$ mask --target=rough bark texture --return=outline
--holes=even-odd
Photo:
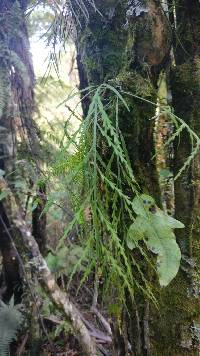
[[[119,2],[113,1],[106,2],[97,0],[96,4],[102,13],[102,17],[90,7],[90,16],[89,23],[84,23],[84,17],[82,20],[82,28],[78,30],[77,47],[81,90],[85,85],[100,84],[106,80],[124,90],[155,102],[157,90],[157,81],[159,73],[169,58],[170,44],[170,32],[166,18],[156,1],[137,2],[137,7],[134,2],[126,1]],[[151,159],[154,153],[153,132],[154,121],[148,120],[155,115],[155,107],[137,99],[133,98],[127,97],[128,104],[130,108],[130,112],[127,117],[126,110],[121,109],[120,115],[121,119],[120,124],[121,129],[125,138],[131,161],[135,172],[140,181],[142,187],[150,192],[159,199],[156,169],[155,168],[155,161]]]
[[[14,125],[14,112],[10,76],[11,65],[9,59],[9,51],[6,27],[5,14],[14,2],[8,2],[2,1],[0,5],[1,26],[0,31],[0,40],[1,50],[4,54],[0,56],[0,75],[1,79],[0,83],[1,89],[0,114],[0,169],[10,175],[14,170],[14,162],[16,150],[16,139]],[[7,302],[14,293],[15,296],[15,286],[20,283],[20,272],[19,263],[15,249],[13,247],[9,234],[15,233],[8,219],[8,213],[0,201],[0,250],[3,257],[3,269],[0,287],[2,291],[1,296],[2,299]],[[4,53],[2,50],[3,47]]]
[[[30,49],[25,20],[25,12],[27,5],[27,1],[17,1],[1,1],[0,6],[1,27],[0,30],[0,45],[1,49],[0,60],[0,160],[0,169],[5,171],[9,178],[10,187],[13,188],[13,182],[15,178],[16,143],[16,132],[18,128],[21,135],[21,139],[25,141],[36,166],[39,176],[39,143],[36,129],[33,123],[34,97],[33,93],[34,79],[33,69],[29,49]],[[3,258],[3,262],[4,268],[1,288],[3,288],[2,297],[4,301],[8,301],[12,294],[18,295],[15,286],[20,283],[20,271],[19,264],[15,249],[12,247],[11,237],[17,237],[16,233],[9,221],[8,216],[9,212],[1,205],[0,210],[0,248]],[[44,205],[43,199],[40,198],[41,202],[34,212],[33,221],[35,237],[37,237],[42,249],[44,251],[46,218],[44,213],[41,219],[38,218]]]
[[[96,85],[107,82],[121,90],[134,94],[151,101],[156,102],[157,90],[157,80],[161,69],[167,65],[169,58],[171,36],[167,20],[159,3],[153,0],[145,1],[107,1],[99,0],[94,3],[102,13],[95,12],[92,7],[87,7],[90,13],[89,22],[85,22],[84,16],[80,15],[82,27],[77,29],[78,34],[77,39],[78,64],[79,69],[81,89],[86,85]],[[126,100],[130,109],[130,113],[120,106],[119,125],[125,140],[131,163],[135,176],[143,191],[149,193],[155,197],[159,205],[160,202],[160,193],[155,162],[152,158],[155,152],[153,135],[154,131],[154,121],[150,120],[155,114],[155,107],[146,102],[127,95]],[[138,295],[135,306],[128,300],[129,312],[132,318],[125,317],[128,328],[128,337],[131,343],[133,355],[145,355],[149,353],[148,308],[148,303],[144,303],[142,297]],[[127,355],[127,342],[117,328],[114,343],[114,355]]]
[[[35,79],[32,61],[30,51],[30,46],[25,18],[25,13],[28,1],[24,1],[20,0],[20,4],[23,10],[19,30],[20,38],[17,34],[10,42],[10,48],[16,53],[26,68],[26,73],[23,79],[16,69],[12,82],[12,87],[14,94],[14,99],[15,103],[18,107],[20,117],[21,131],[26,148],[26,154],[28,153],[35,166],[35,171],[38,180],[41,174],[41,154],[39,138],[40,134],[36,124],[33,119],[33,115],[35,110],[35,104],[34,91]],[[38,188],[35,199],[37,199],[38,203],[32,214],[32,226],[33,224],[32,232],[38,243],[41,251],[44,255],[46,244],[46,213],[42,214],[46,201],[45,195],[46,189],[44,185],[42,187]],[[32,187],[36,183],[32,181],[32,177],[30,177],[31,185]]]
[[[167,288],[160,293],[160,315],[154,319],[154,329],[160,331],[155,333],[156,342],[154,346],[154,355],[198,355],[200,350],[200,297],[199,299],[200,287],[199,271],[200,263],[200,242],[199,238],[200,224],[200,192],[199,187],[200,165],[200,153],[198,152],[191,166],[183,172],[179,179],[175,183],[175,198],[176,218],[185,223],[185,229],[177,233],[178,240],[182,253],[182,259],[181,268],[177,277]],[[177,21],[175,53],[176,66],[172,67],[171,82],[174,112],[180,117],[200,136],[200,116],[199,112],[200,94],[200,68],[199,64],[200,44],[200,5],[198,0],[184,0],[182,1],[176,1],[176,21]],[[190,154],[191,154],[192,146],[190,138],[186,130],[181,135],[180,141],[175,142],[174,149],[175,154],[174,161],[174,169],[176,175]]]

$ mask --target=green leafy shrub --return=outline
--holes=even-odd
[[[58,249],[54,253],[53,251],[49,252],[46,258],[47,263],[51,271],[52,272],[58,277],[64,274],[68,276],[71,274],[75,266],[81,257],[83,253],[83,249],[82,247],[75,244],[72,244],[70,247],[64,246]],[[79,270],[83,271],[84,269],[83,263],[79,266]]]

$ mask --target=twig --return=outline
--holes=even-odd
[[[30,334],[26,333],[25,337],[24,337],[22,342],[20,346],[18,348],[16,352],[16,356],[20,356],[22,355],[26,344],[28,339],[29,335]]]
[[[98,295],[99,283],[98,268],[98,263],[97,266],[95,270],[95,274],[94,287],[94,292],[92,304],[92,308],[96,308],[98,300]]]
[[[96,307],[92,306],[91,309],[91,311],[95,313],[98,318],[101,322],[107,332],[110,336],[112,336],[112,332],[111,328],[109,324],[103,316],[98,310]]]
[[[54,345],[52,342],[49,336],[48,332],[45,327],[43,321],[42,317],[41,319],[40,311],[37,305],[37,301],[34,294],[28,278],[26,273],[22,259],[16,247],[13,239],[7,226],[1,216],[0,214],[0,219],[3,225],[8,237],[9,238],[14,249],[16,253],[17,258],[21,267],[22,271],[23,274],[28,287],[30,292],[30,294],[36,308],[37,316],[38,320],[40,323],[45,335],[52,350],[54,353],[55,349]]]
[[[109,343],[109,345],[112,341],[111,337],[105,334],[101,331],[95,328],[93,324],[89,322],[83,317],[82,319],[85,325],[86,324],[88,328],[89,330],[90,328],[90,335],[96,339],[98,343],[104,344],[102,343]],[[62,321],[55,316],[54,315],[47,317],[48,316],[44,316],[44,319],[49,321],[55,324],[60,325],[62,324]]]
[[[74,304],[70,300],[68,294],[63,292],[58,286],[54,277],[48,267],[46,262],[40,253],[39,248],[37,243],[32,235],[30,230],[23,218],[19,208],[16,203],[15,198],[4,179],[0,177],[0,190],[2,191],[7,190],[9,193],[9,200],[11,203],[12,210],[10,212],[10,218],[18,230],[25,245],[32,255],[33,256],[32,261],[34,265],[34,269],[39,281],[44,287],[48,293],[49,296],[57,307],[57,308],[62,309],[67,318],[69,318],[72,324],[74,331],[77,336],[79,342],[82,347],[84,352],[89,356],[97,356],[97,350],[96,345],[88,330],[84,324],[80,316],[81,315]],[[6,197],[2,203],[8,203],[8,202]]]
[[[150,351],[150,346],[149,329],[149,301],[147,300],[145,304],[144,317],[143,321],[144,329],[144,347],[148,355]]]

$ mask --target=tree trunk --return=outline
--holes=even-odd
[[[12,190],[15,177],[16,141],[16,133],[18,125],[23,133],[22,137],[26,139],[27,145],[35,163],[39,176],[39,143],[36,129],[33,123],[34,98],[33,94],[34,78],[32,64],[30,58],[28,36],[25,21],[25,13],[27,1],[7,1],[2,0],[0,4],[0,15],[1,19],[0,38],[0,45],[1,49],[0,60],[0,136],[0,169],[5,172],[5,176],[8,180]],[[3,273],[6,286],[1,285],[2,295],[3,300],[7,302],[14,292],[16,298],[19,302],[19,290],[15,289],[16,285],[21,283],[19,263],[17,254],[13,244],[13,240],[15,235],[15,244],[17,240],[17,234],[8,218],[9,213],[0,202],[0,248],[3,258],[4,269]],[[40,221],[37,213],[37,222],[33,218],[35,231],[39,232],[38,242],[43,250],[44,242],[46,221],[45,213]],[[36,209],[41,213],[41,209],[44,205],[42,196],[41,202]]]
[[[157,96],[157,80],[160,72],[165,66],[169,59],[170,45],[170,32],[167,20],[161,8],[156,1],[147,1],[145,4],[131,5],[129,1],[118,2],[114,1],[105,2],[98,0],[95,5],[102,11],[102,15],[89,8],[90,14],[89,23],[84,23],[84,16],[82,19],[82,27],[78,29],[78,36],[76,41],[78,56],[78,65],[80,77],[80,85],[82,90],[86,85],[97,85],[106,81],[121,88],[123,90],[147,99],[155,103]],[[160,201],[157,174],[155,166],[155,160],[151,159],[155,152],[154,147],[153,133],[154,123],[151,119],[155,114],[155,106],[149,104],[144,101],[131,97],[126,97],[130,110],[128,117],[123,108],[120,113],[120,127],[124,136],[132,165],[141,185],[143,189],[150,192]]]
[[[200,255],[200,242],[199,238],[200,224],[200,192],[199,187],[200,165],[200,154],[199,150],[192,162],[175,182],[175,210],[176,218],[185,224],[185,229],[177,233],[178,240],[182,253],[182,259],[180,271],[174,281],[164,290],[160,294],[160,314],[154,319],[155,341],[153,355],[198,355],[200,348],[200,340],[199,336],[200,328],[200,302],[199,295],[200,285],[199,277]],[[199,111],[200,93],[200,71],[199,67],[200,41],[200,5],[198,0],[184,0],[182,1],[176,1],[176,24],[175,61],[176,63],[171,72],[171,84],[173,100],[172,104],[176,115],[183,119],[196,133],[200,138],[200,115]],[[174,174],[176,175],[191,154],[192,148],[192,142],[187,130],[184,130],[181,135],[174,145]]]
[[[1,76],[0,89],[1,93],[0,106],[0,169],[4,171],[10,178],[10,174],[14,171],[14,162],[16,150],[16,140],[14,124],[14,112],[13,99],[11,85],[11,77],[10,73],[11,65],[8,39],[9,35],[6,28],[7,24],[5,20],[1,22],[0,37],[0,45],[4,50],[3,55],[0,56],[0,78]],[[20,283],[21,276],[20,275],[20,267],[16,251],[12,243],[11,235],[15,233],[8,218],[8,213],[0,200],[0,248],[3,258],[3,268],[1,282],[1,289],[2,291],[1,296],[4,301],[8,302],[13,293],[15,296],[15,300],[20,301],[16,295],[16,291],[15,287]],[[12,19],[13,15],[9,12],[13,2],[8,2],[2,1],[0,5],[0,15],[5,18],[5,13],[7,13],[7,20]],[[7,208],[10,209],[9,205]]]
[[[106,81],[120,90],[131,93],[155,103],[157,98],[157,81],[161,70],[168,64],[170,56],[170,42],[171,36],[168,21],[163,12],[161,5],[156,1],[151,0],[138,2],[124,1],[119,2],[98,0],[94,3],[100,11],[101,15],[88,5],[89,17],[89,23],[85,20],[84,15],[80,15],[81,23],[81,29],[76,23],[78,35],[76,43],[78,56],[78,64],[81,89],[86,85],[98,85]],[[142,191],[153,195],[159,206],[160,202],[160,192],[156,164],[152,158],[155,152],[154,137],[154,120],[150,120],[155,114],[155,106],[128,94],[125,98],[131,111],[127,114],[125,108],[120,107],[119,125],[125,141],[133,171]],[[129,316],[123,314],[122,319],[126,319],[128,338],[131,343],[133,355],[146,355],[149,351],[149,335],[148,331],[149,313],[149,304],[140,294],[136,299],[138,303],[134,304],[128,299]],[[128,351],[124,335],[114,326],[115,333],[114,350],[114,355],[126,355]],[[88,104],[84,103],[84,113]],[[115,115],[110,108],[111,117]]]
[[[35,167],[36,177],[39,181],[41,174],[42,161],[41,163],[41,152],[39,139],[40,135],[39,130],[33,119],[33,116],[35,109],[34,88],[35,82],[34,70],[30,53],[30,47],[25,19],[25,12],[27,8],[28,0],[21,0],[20,4],[23,11],[21,21],[19,28],[21,38],[18,33],[10,42],[10,47],[17,55],[25,66],[26,73],[23,79],[16,70],[13,80],[14,99],[19,111],[21,124],[21,129],[23,132],[23,138],[26,144],[26,148]],[[33,235],[36,239],[42,253],[45,254],[46,242],[46,213],[42,214],[46,201],[46,188],[44,184],[37,189],[33,202],[37,199],[37,205],[32,214],[32,229]],[[35,182],[34,183],[30,177],[31,189]]]

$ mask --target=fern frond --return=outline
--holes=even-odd
[[[9,346],[12,341],[16,339],[17,333],[21,324],[23,320],[23,316],[20,310],[20,306],[15,306],[13,302],[13,297],[9,305],[4,304],[1,300],[0,303],[0,356],[8,356],[9,354]]]

